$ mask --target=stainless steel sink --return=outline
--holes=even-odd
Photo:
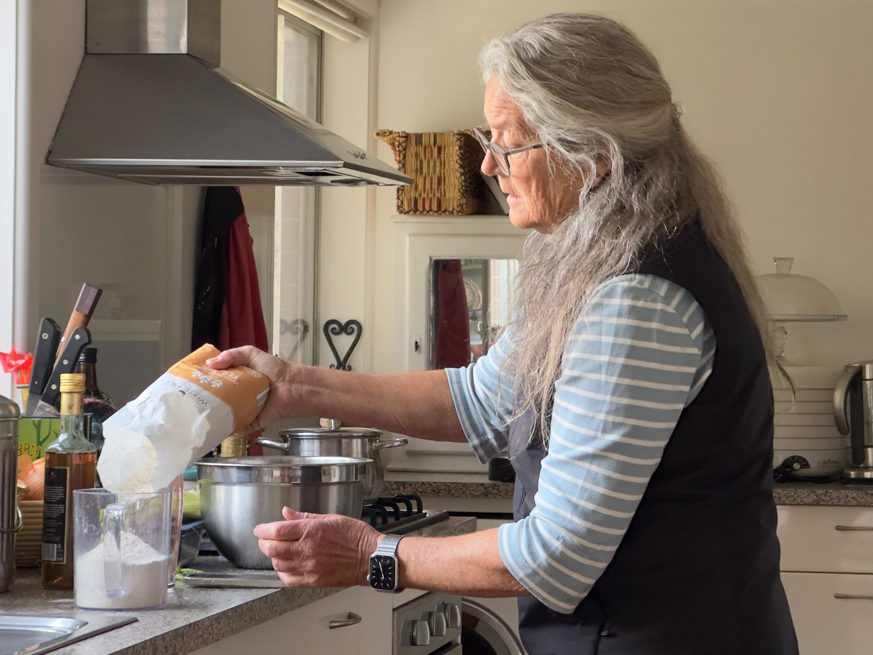
[[[59,616],[45,616],[2,614],[0,618],[0,655],[38,655],[136,621],[136,617],[98,616],[82,619]]]

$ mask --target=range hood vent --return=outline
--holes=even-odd
[[[48,164],[149,184],[244,185],[393,185],[410,183],[409,177],[266,94],[235,79],[219,67],[220,0],[87,0],[86,50],[47,157]]]

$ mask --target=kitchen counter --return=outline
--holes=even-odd
[[[774,483],[774,497],[777,504],[785,505],[838,506],[873,506],[873,484],[848,484],[835,481],[822,483],[812,482],[792,482]],[[503,500],[507,506],[511,506],[513,483],[493,482],[480,483],[474,482],[444,482],[395,480],[385,481],[385,494],[415,493],[427,499],[424,506],[438,506],[439,502],[431,498],[469,499],[471,501],[488,501],[492,503]]]
[[[166,607],[155,610],[135,610],[114,612],[77,609],[74,603],[72,591],[47,591],[42,589],[38,569],[19,569],[11,591],[0,595],[0,613],[51,615],[72,617],[86,621],[95,615],[124,617],[135,616],[138,621],[53,651],[59,655],[109,655],[113,654],[142,655],[187,653],[304,606],[341,590],[334,588],[309,589],[299,588],[264,589],[240,588],[207,588],[189,586],[185,581],[177,581],[174,589],[170,590]],[[423,528],[411,534],[423,536],[444,536],[475,531],[475,518],[453,517],[446,521]]]

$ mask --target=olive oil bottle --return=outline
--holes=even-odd
[[[43,587],[49,589],[73,589],[73,490],[95,487],[97,447],[85,438],[83,427],[83,397],[85,385],[85,376],[79,373],[61,374],[60,387],[61,397],[59,437],[48,446],[46,451],[41,570]]]

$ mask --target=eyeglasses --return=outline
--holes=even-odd
[[[486,153],[490,153],[499,171],[505,176],[510,176],[510,165],[508,157],[509,155],[544,147],[544,143],[539,143],[506,150],[489,140],[479,128],[473,128],[473,131],[479,141],[481,146]]]

